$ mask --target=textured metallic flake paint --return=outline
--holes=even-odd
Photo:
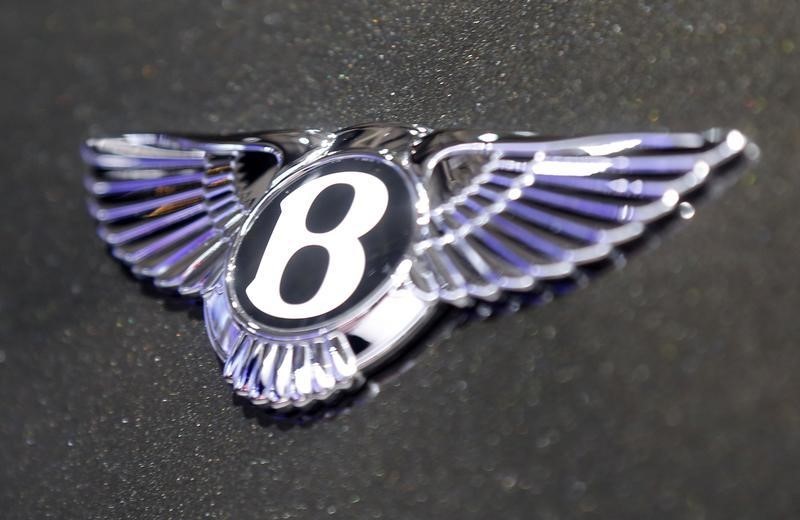
[[[799,242],[797,154],[800,6],[781,0],[498,2],[337,2],[336,10],[284,2],[99,1],[5,2],[0,22],[5,59],[0,110],[6,123],[1,151],[6,198],[0,208],[0,236],[5,247],[0,279],[0,497],[4,518],[317,518],[333,513],[332,518],[789,518],[798,517],[797,486],[800,339]],[[74,149],[86,135],[114,135],[130,129],[198,130],[223,133],[268,126],[282,128],[376,120],[426,121],[438,127],[527,128],[558,135],[619,130],[699,129],[714,124],[740,129],[762,147],[762,158],[720,199],[700,208],[692,222],[628,259],[627,266],[550,305],[467,325],[424,341],[412,369],[381,383],[379,397],[355,404],[333,419],[292,427],[231,403],[230,387],[222,381],[198,311],[170,299],[155,298],[100,248],[75,178],[85,170]]]

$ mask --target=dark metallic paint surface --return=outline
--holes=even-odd
[[[5,198],[0,208],[0,233],[4,249],[0,280],[0,500],[4,518],[396,518],[793,518],[800,512],[800,378],[798,159],[800,132],[800,8],[786,1],[340,2],[323,4],[274,2],[43,1],[6,3],[0,8],[2,157]],[[335,417],[298,426],[257,416],[232,401],[196,311],[144,288],[107,257],[84,209],[79,143],[87,136],[156,130],[210,133],[293,127],[338,127],[370,120],[398,120],[436,126],[534,130],[553,135],[652,129],[695,130],[715,126],[739,128],[761,146],[762,159],[720,198],[678,229],[587,287],[545,306],[462,326],[445,339],[432,335],[409,369]]]

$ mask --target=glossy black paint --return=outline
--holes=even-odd
[[[3,518],[411,518],[666,518],[796,518],[800,505],[796,480],[800,465],[800,327],[798,181],[800,6],[783,0],[501,2],[469,1],[378,2],[340,1],[333,7],[286,2],[106,1],[5,2],[0,9],[4,78],[0,91],[4,199],[0,207],[0,235],[4,247],[0,281],[0,506]],[[233,405],[206,336],[196,311],[140,285],[105,255],[84,207],[83,166],[75,150],[87,135],[111,135],[134,130],[233,132],[256,128],[331,127],[376,120],[418,121],[429,126],[535,130],[551,135],[651,129],[695,130],[714,125],[739,128],[761,145],[762,157],[722,198],[704,206],[694,219],[594,283],[550,304],[430,336],[401,377],[384,382],[377,400],[367,392],[334,418],[294,425]]]

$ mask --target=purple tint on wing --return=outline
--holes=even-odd
[[[692,170],[698,162],[703,158],[703,154],[682,154],[680,155],[657,155],[625,157],[616,157],[610,158],[612,165],[611,169],[615,171],[626,172],[633,172],[637,174],[671,174],[684,173]]]
[[[197,237],[176,250],[176,251],[151,268],[144,269],[145,274],[149,276],[157,276],[161,275],[174,266],[190,257],[190,255],[197,255],[198,251],[202,250],[203,244],[209,240],[215,238],[218,233],[215,229],[210,229]]]
[[[101,206],[93,208],[94,216],[101,221],[109,221],[127,217],[131,217],[165,206],[190,202],[195,199],[201,199],[204,195],[204,191],[201,187],[176,194],[166,196],[129,204],[122,204],[118,206],[104,207]]]
[[[252,343],[252,338],[246,337],[240,340],[239,344],[234,347],[234,352],[225,362],[223,370],[223,376],[227,379],[233,379],[249,355]]]
[[[694,154],[674,155],[621,156],[570,156],[548,155],[546,160],[534,164],[534,171],[539,174],[565,176],[573,177],[578,176],[584,177],[601,174],[612,173],[623,173],[641,175],[673,175],[691,171],[698,162],[703,159],[704,155],[699,153]]]
[[[518,240],[526,246],[533,250],[544,254],[549,257],[561,260],[566,256],[565,250],[554,243],[536,234],[531,232],[501,216],[497,215],[492,219],[492,223],[503,233]]]
[[[186,238],[212,224],[211,220],[206,217],[202,217],[191,223],[183,226],[167,234],[160,238],[133,251],[124,257],[125,261],[132,262],[138,262]]]
[[[513,187],[516,182],[515,178],[508,177],[500,175],[490,175],[489,180],[490,183],[499,186],[507,188]]]
[[[596,229],[541,210],[524,204],[517,201],[512,201],[507,206],[510,213],[527,221],[545,228],[553,232],[564,235],[587,242],[596,243],[600,241],[599,231]]]
[[[705,144],[706,140],[702,135],[695,133],[639,133],[641,134],[630,134],[640,140],[642,148],[664,149],[673,148],[700,148]]]
[[[472,198],[468,198],[463,203],[468,209],[472,211],[476,214],[481,214],[485,212],[485,208]],[[490,190],[485,190],[481,187],[480,192],[487,191],[487,192]],[[491,197],[494,199],[495,197]]]
[[[579,214],[593,217],[609,221],[620,222],[629,220],[630,207],[626,205],[622,206],[590,200],[586,199],[535,188],[525,188],[523,194],[525,199],[552,207],[573,212]]]
[[[212,189],[206,188],[205,195],[207,199],[211,199],[225,193],[231,193],[235,192],[235,185],[228,183]]]
[[[597,243],[600,239],[597,230],[556,215],[535,208],[514,200],[508,200],[505,205],[509,212],[531,223],[550,230],[550,231],[588,242]],[[479,194],[487,198],[497,201],[505,201],[500,194],[484,188],[479,188]],[[477,212],[482,209],[473,199],[467,199],[466,204],[469,208]],[[559,254],[563,253],[563,249],[559,248],[560,253],[556,254],[557,259]]]
[[[185,219],[198,214],[204,211],[203,205],[192,205],[178,211],[156,218],[137,222],[135,226],[122,231],[108,231],[108,228],[101,228],[101,236],[106,240],[113,245],[121,244],[139,238],[146,236],[154,232],[179,222]]]
[[[527,273],[531,267],[531,263],[523,259],[516,253],[506,246],[499,240],[482,228],[475,228],[473,232],[474,236],[479,240],[496,255],[523,273]]]
[[[96,151],[91,146],[87,145],[82,148],[81,153],[83,160],[91,166],[103,169],[170,169],[193,168],[206,168],[206,157],[153,157],[129,155],[119,155],[112,153],[105,153]]]
[[[668,182],[640,180],[631,180],[622,178],[612,179],[542,175],[536,175],[536,185],[573,190],[612,196],[623,196],[631,198],[659,198],[670,187]]]
[[[158,178],[133,180],[94,180],[90,181],[89,187],[95,195],[111,195],[149,190],[171,186],[176,186],[201,181],[204,174],[203,172],[193,172],[180,175],[176,174],[171,176]]]
[[[206,200],[207,211],[210,213],[213,213],[230,204],[236,205],[236,207],[240,207],[239,199],[234,192],[219,198],[215,200]]]

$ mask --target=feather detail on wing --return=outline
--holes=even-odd
[[[719,167],[743,154],[747,141],[740,132],[713,130],[702,134],[686,133],[664,134],[650,133],[604,135],[548,140],[532,137],[503,141],[494,134],[483,134],[478,141],[451,145],[430,156],[423,167],[430,181],[441,184],[439,200],[433,200],[427,236],[416,245],[411,279],[423,296],[465,306],[476,300],[495,300],[505,291],[529,291],[538,280],[568,277],[577,266],[607,258],[615,246],[641,236],[647,224],[670,215],[686,195],[703,184]]]
[[[176,290],[183,295],[198,295],[220,274],[230,239],[243,222],[244,214],[253,202],[254,194],[247,191],[257,182],[262,193],[268,185],[262,178],[274,173],[285,159],[281,148],[256,138],[212,142],[164,134],[130,134],[122,137],[88,140],[83,151],[84,160],[95,168],[86,178],[91,215],[98,221],[100,237],[110,245],[113,255],[129,266],[135,275],[154,279],[155,286]],[[254,157],[258,167],[251,171]]]
[[[232,315],[231,303],[220,286],[204,293],[206,326],[214,349],[224,362],[223,375],[232,385],[237,394],[250,399],[253,403],[278,408],[293,406],[302,407],[316,400],[328,398],[334,393],[360,384],[356,355],[352,349],[347,336],[338,331],[327,331],[300,341],[289,341],[275,338],[269,339],[253,334],[235,320]]]

